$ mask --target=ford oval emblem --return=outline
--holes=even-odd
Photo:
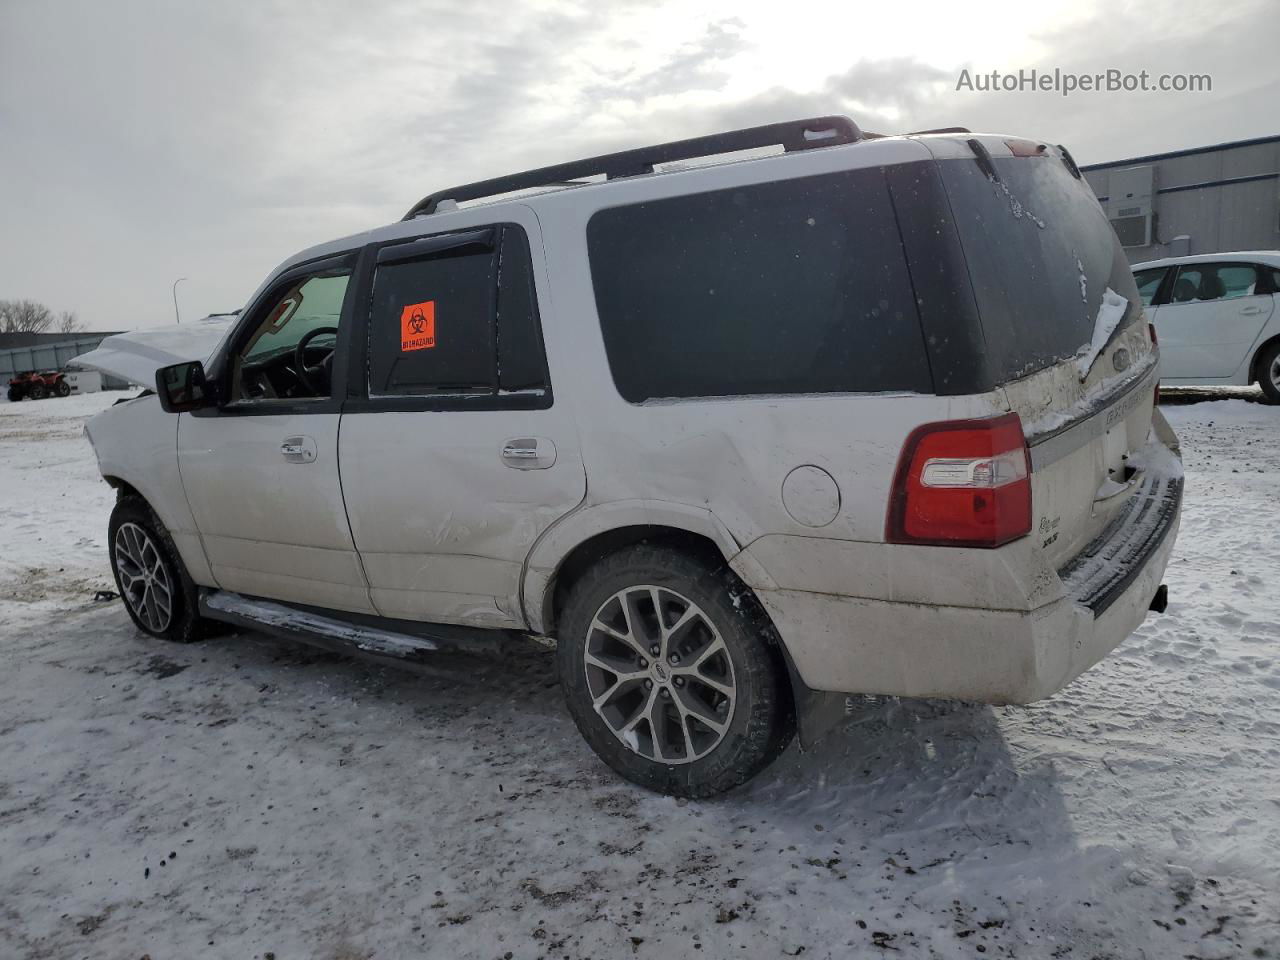
[[[1111,355],[1111,359],[1113,367],[1117,372],[1121,372],[1127,369],[1130,365],[1130,353],[1126,348],[1121,347],[1116,349]]]

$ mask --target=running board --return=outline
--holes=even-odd
[[[499,656],[507,650],[513,633],[503,630],[487,630],[392,620],[350,614],[348,619],[334,612],[300,607],[225,591],[200,589],[199,608],[201,616],[243,628],[331,648],[360,650],[375,655],[417,660],[428,654],[446,653]]]

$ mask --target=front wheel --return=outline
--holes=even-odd
[[[716,570],[676,550],[640,545],[602,559],[573,586],[567,602],[558,639],[558,668],[568,710],[588,744],[616,773],[646,788],[678,796],[705,797],[726,791],[752,778],[783,751],[794,734],[794,715],[779,646],[767,617],[749,591],[727,569]]]
[[[71,391],[70,384],[64,380],[59,380],[54,387],[55,394],[59,397],[64,398],[70,395]]]
[[[1268,402],[1275,404],[1280,404],[1280,340],[1268,347],[1259,359],[1258,370],[1259,383]]]
[[[139,630],[151,636],[178,642],[191,642],[203,637],[203,623],[197,612],[197,590],[187,573],[167,531],[146,502],[136,496],[127,496],[118,501],[111,515],[108,532],[111,567],[119,592],[131,619]]]

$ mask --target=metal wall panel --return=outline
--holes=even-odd
[[[52,343],[43,343],[37,346],[0,350],[0,382],[6,383],[16,374],[27,371],[60,369],[73,358],[97,347],[108,334],[90,334]],[[102,382],[103,389],[124,389],[132,386],[125,381],[104,375]]]
[[[1191,254],[1280,248],[1280,168],[1280,140],[1212,150],[1181,157],[1147,157],[1133,164],[1156,166],[1156,241],[1149,246],[1125,248],[1130,262],[1141,262],[1184,252],[1170,243],[1176,236],[1190,236],[1186,251]],[[1108,197],[1124,178],[1124,165],[1111,165],[1102,169],[1084,169],[1085,176],[1098,197]],[[1270,177],[1243,183],[1223,183],[1241,177]]]

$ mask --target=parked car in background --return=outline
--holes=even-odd
[[[1158,336],[1161,353],[1161,383],[1172,386],[1259,384],[1270,403],[1280,402],[1280,251],[1245,251],[1162,259],[1133,266],[1136,284]]]
[[[1183,483],[1176,438],[1154,404],[1158,358],[1120,242],[1068,151],[1039,142],[962,132],[867,138],[849,119],[830,116],[666,144],[442,190],[417,203],[400,222],[302,251],[271,274],[219,343],[186,363],[137,334],[106,343],[97,360],[138,377],[149,362],[155,390],[96,416],[87,427],[103,475],[120,493],[109,526],[110,559],[127,611],[142,632],[182,642],[199,637],[203,618],[389,653],[490,648],[508,632],[554,637],[566,707],[589,744],[617,773],[653,789],[695,797],[730,789],[764,768],[798,732],[807,744],[844,708],[844,692],[1025,703],[1049,696],[1113,650],[1166,597],[1161,582],[1178,527]],[[771,146],[785,152],[675,171],[660,165]]]

